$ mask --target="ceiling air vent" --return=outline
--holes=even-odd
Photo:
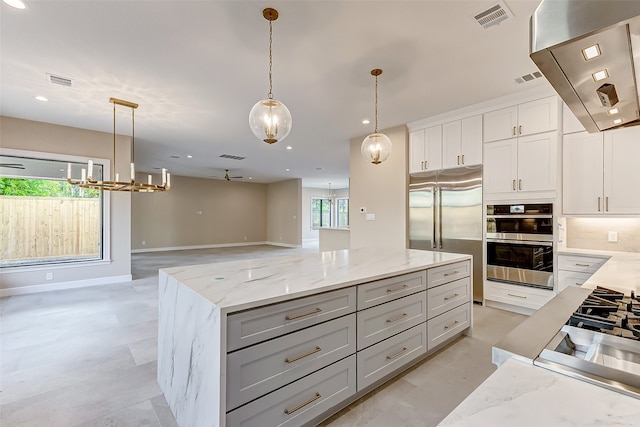
[[[535,72],[518,77],[515,79],[516,83],[521,84],[527,82],[532,81],[538,78],[542,77],[542,75],[539,71],[535,71]]]
[[[221,157],[221,158],[237,160],[243,160],[246,158],[244,157],[232,155],[224,154],[219,156]]]
[[[72,79],[51,74],[47,73],[47,77],[50,82],[51,83],[67,87],[72,87],[73,83]]]
[[[498,3],[484,11],[477,14],[474,17],[476,21],[480,25],[485,29],[486,29],[494,25],[497,25],[506,20],[514,16],[503,1],[499,1]]]

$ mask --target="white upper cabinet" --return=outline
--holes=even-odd
[[[562,128],[563,134],[585,131],[586,130],[580,121],[576,117],[574,114],[568,107],[564,102],[563,105],[563,111],[562,118],[563,124]]]
[[[545,98],[490,112],[483,115],[483,122],[484,142],[496,141],[521,136],[529,135],[551,131],[557,129],[558,109],[558,101],[556,96],[551,96]]]
[[[640,214],[640,192],[638,185],[640,178],[640,129],[633,127],[592,134],[582,132],[565,135],[563,141],[563,213],[569,215],[593,215]]]
[[[536,192],[538,196],[543,192],[551,192],[556,190],[557,170],[557,132],[548,132],[546,133],[533,135],[492,142],[484,144],[484,172],[483,191],[487,197],[512,195],[523,198],[524,193]]]
[[[442,126],[438,125],[430,128],[413,131],[409,133],[409,173],[414,173],[437,170],[442,168]]]
[[[470,165],[482,164],[482,115],[475,116],[447,123],[442,126],[442,166],[444,169]]]

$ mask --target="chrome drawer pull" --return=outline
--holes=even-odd
[[[285,409],[284,412],[285,414],[290,415],[307,405],[321,398],[321,396],[317,391],[315,395],[315,396],[307,401],[292,409],[293,410]]]
[[[523,299],[527,299],[527,296],[516,295],[514,294],[508,293],[507,295],[509,296],[521,298]]]
[[[444,273],[444,277],[448,277],[449,276],[459,274],[459,273],[457,270],[451,273]]]
[[[285,318],[287,320],[293,320],[299,318],[304,317],[315,314],[319,313],[323,310],[322,309],[318,307],[311,311],[305,313],[294,315],[286,315]]]
[[[396,358],[405,353],[408,350],[405,346],[403,349],[394,354],[386,356],[386,359],[391,360],[395,359]]]
[[[516,181],[517,180],[513,179],[512,184],[512,188],[515,192],[516,190]]]
[[[590,267],[590,264],[587,264],[575,263],[575,266],[586,267]]]
[[[316,347],[316,348],[304,354],[291,358],[292,359],[287,358],[286,357],[284,361],[287,363],[292,363],[296,361],[311,355],[320,351],[321,351],[321,348],[317,346]]]
[[[445,302],[446,301],[452,299],[459,296],[459,295],[460,294],[456,293],[450,296],[446,297],[444,297]]]
[[[401,291],[408,288],[408,285],[404,284],[396,288],[391,289],[387,289],[387,293],[393,293]]]
[[[448,329],[452,327],[453,327],[459,323],[456,319],[456,321],[453,321],[455,322],[449,325],[444,326],[444,329]]]
[[[407,314],[406,313],[402,313],[402,314],[390,319],[387,319],[387,323],[392,323],[400,320],[407,316]]]

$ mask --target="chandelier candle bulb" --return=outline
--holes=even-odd
[[[119,181],[119,173],[116,173],[115,176],[115,181]]]
[[[162,185],[165,186],[167,182],[167,170],[166,168],[162,168]]]
[[[167,173],[167,181],[166,186],[168,189],[171,185],[171,178],[170,180],[171,176],[170,173]]]
[[[130,166],[131,177],[131,181],[135,181],[135,167],[134,163],[131,163]]]
[[[148,176],[148,184],[151,185],[152,185],[152,176],[150,173]]]
[[[86,181],[87,170],[84,167],[81,172],[81,181],[84,182]]]
[[[88,177],[90,181],[91,180],[93,175],[92,176],[93,166],[93,161],[89,159],[87,169],[88,173]]]
[[[67,179],[71,179],[72,174],[71,171],[71,163],[68,163],[67,170]]]

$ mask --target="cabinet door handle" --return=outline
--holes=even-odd
[[[597,202],[597,211],[599,212],[601,211],[601,207],[600,205],[601,201],[601,197],[598,197]]]
[[[512,182],[512,187],[513,191],[516,191],[516,181],[514,178]]]
[[[285,409],[284,412],[285,414],[290,415],[307,405],[321,398],[321,395],[317,392],[316,392],[314,397],[292,409],[293,410]]]
[[[422,170],[426,169],[424,167],[424,161],[421,161],[421,170]]]
[[[452,327],[453,327],[459,323],[457,320],[452,323],[452,324],[444,326],[444,329],[448,329]]]
[[[522,132],[522,125],[520,125],[519,128],[519,133],[521,136]]]
[[[609,199],[607,195],[605,198],[605,211],[608,212],[609,210]]]
[[[393,318],[387,319],[386,323],[393,323],[402,319],[406,317],[407,317],[407,315],[406,313],[402,313],[402,314],[397,316]]]
[[[465,164],[464,161],[464,153],[461,157],[462,164],[464,165]]]
[[[519,298],[523,299],[527,299],[527,296],[523,296],[509,293],[506,295]]]
[[[457,293],[453,293],[455,294],[445,297],[444,298],[445,301],[452,299],[459,296],[459,294]]]
[[[424,163],[424,169],[427,170],[428,168],[428,161],[425,160]]]
[[[457,158],[457,164],[460,165],[460,155],[458,155]]]
[[[296,361],[321,351],[321,347],[316,346],[315,349],[308,352],[304,354],[300,355],[290,358],[285,358],[284,362],[288,363],[292,363]]]
[[[303,313],[295,315],[286,315],[285,318],[287,320],[292,320],[303,317],[319,313],[323,310],[322,309],[318,307],[308,312]]]
[[[518,182],[518,190],[521,191],[522,189],[522,179],[519,179]]]
[[[391,355],[386,356],[386,359],[391,360],[395,359],[396,358],[405,353],[408,350],[405,346],[403,349]]]
[[[513,126],[513,136],[516,136],[516,126]]]
[[[455,275],[459,273],[457,270],[452,271],[454,272],[448,273],[444,273],[444,277],[449,277],[447,276]]]
[[[575,266],[586,267],[590,267],[590,264],[587,264],[575,263]]]
[[[404,290],[408,288],[408,285],[404,284],[400,286],[395,288],[389,289],[387,289],[387,293],[393,293],[398,292]]]

